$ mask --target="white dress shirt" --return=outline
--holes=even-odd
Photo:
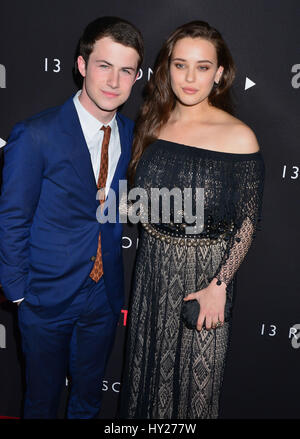
[[[79,119],[86,143],[91,157],[91,161],[95,178],[95,182],[97,183],[100,170],[101,152],[104,133],[101,129],[103,125],[111,127],[111,133],[108,151],[108,172],[105,191],[106,197],[110,187],[117,165],[121,152],[121,147],[118,127],[115,114],[109,124],[104,124],[99,121],[87,111],[79,101],[81,90],[79,90],[74,97],[73,100]],[[22,302],[23,299],[19,299],[13,302]]]
[[[107,195],[109,189],[114,175],[121,152],[121,147],[118,127],[116,118],[116,114],[108,124],[104,124],[99,121],[84,108],[79,99],[81,91],[80,89],[73,98],[74,104],[77,111],[81,126],[91,158],[92,165],[96,182],[97,182],[100,169],[101,153],[104,131],[100,129],[103,126],[111,126],[111,133],[108,152],[108,172],[106,184],[105,193]]]

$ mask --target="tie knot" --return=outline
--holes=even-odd
[[[101,128],[102,131],[103,129],[105,135],[106,134],[110,134],[111,130],[111,128],[108,124],[108,126],[104,126],[104,124]]]

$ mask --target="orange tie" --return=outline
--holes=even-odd
[[[105,127],[103,125],[101,129],[104,133],[102,144],[101,155],[100,169],[98,178],[97,187],[105,193],[105,189],[108,171],[108,149],[111,132],[110,126]],[[89,275],[95,282],[99,281],[103,274],[102,252],[101,247],[101,234],[99,233],[97,253],[93,268]],[[100,200],[100,206],[105,201],[105,197],[103,195]]]

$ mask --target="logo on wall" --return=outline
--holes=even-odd
[[[131,238],[127,236],[123,236],[122,239],[122,247],[123,249],[127,249],[131,247],[133,243]],[[136,247],[137,249],[138,245],[139,238],[136,238]]]
[[[51,72],[57,73],[61,71],[61,60],[57,58],[50,59],[46,58],[45,57],[44,64],[44,71],[48,72],[49,71],[53,71]]]
[[[245,87],[244,89],[246,90],[256,85],[256,83],[252,81],[252,80],[247,77],[246,76],[245,83]]]
[[[150,78],[153,73],[153,70],[149,67],[148,66],[147,73],[147,80],[149,81]],[[144,75],[144,71],[140,68],[137,78],[137,80],[138,80],[142,79]]]
[[[286,328],[286,335],[291,344],[291,345],[294,349],[298,349],[300,346],[300,324],[297,323],[292,326]],[[281,330],[277,325],[273,324],[268,324],[262,323],[261,326],[260,335],[263,336],[274,337],[278,335],[279,334]]]
[[[120,325],[121,324],[122,326],[126,326],[127,322],[128,310],[124,309],[122,309],[121,312],[120,320],[118,324]]]
[[[293,348],[298,349],[300,346],[300,341],[299,343],[300,335],[298,331],[300,330],[300,324],[294,324],[292,328],[291,328],[293,336],[291,340],[291,344]]]
[[[6,329],[4,325],[2,324],[0,324],[0,348],[2,349],[6,349]]]
[[[6,70],[4,65],[0,64],[0,88],[6,88]]]
[[[123,236],[122,239],[123,243],[122,241],[122,248],[130,248],[132,245],[132,240],[131,238],[127,236]]]
[[[112,392],[119,393],[120,391],[120,382],[110,382],[107,380],[102,380],[102,386],[101,390],[105,392],[110,391],[114,391]],[[66,379],[66,383],[65,381],[66,388],[69,384],[69,382],[67,376]]]
[[[294,64],[292,67],[291,71],[292,73],[296,73],[292,78],[291,83],[292,87],[296,89],[300,88],[300,64]]]
[[[108,380],[103,380],[102,383],[102,391],[108,391],[112,390],[113,392],[118,393],[120,392],[120,382],[115,382],[111,383],[110,384]]]
[[[2,148],[6,143],[1,137],[0,140],[0,148]]]
[[[285,179],[290,179],[294,180],[299,178],[299,167],[297,166],[291,166],[283,165],[283,169],[282,178]]]

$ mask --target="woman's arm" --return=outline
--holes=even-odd
[[[243,161],[237,164],[235,179],[238,179],[235,183],[239,195],[236,199],[236,207],[235,230],[228,242],[226,250],[215,274],[209,285],[205,288],[195,293],[188,295],[185,300],[197,299],[200,304],[200,312],[196,329],[201,330],[205,320],[206,329],[210,329],[219,321],[224,322],[224,309],[226,301],[226,289],[244,259],[250,248],[257,231],[261,217],[262,200],[264,183],[264,163],[261,156],[256,156],[255,159]]]

